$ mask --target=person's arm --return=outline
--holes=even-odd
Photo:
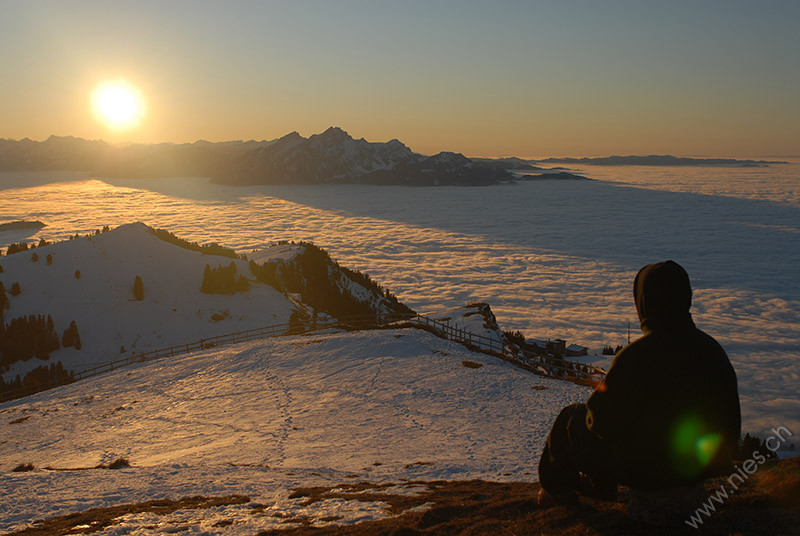
[[[635,356],[628,353],[623,350],[617,357],[607,373],[603,381],[597,386],[587,402],[587,426],[592,432],[614,444],[624,441],[624,437],[630,435],[631,431],[632,417],[636,410],[636,402],[638,398],[638,387],[634,369]]]

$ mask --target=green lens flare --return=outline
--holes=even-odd
[[[712,432],[702,419],[693,415],[680,419],[675,426],[671,435],[671,456],[674,467],[678,472],[686,477],[693,477],[699,475],[711,463],[718,451],[722,442],[722,438],[720,434]]]
[[[706,434],[696,439],[695,450],[698,461],[704,467],[709,465],[718,451],[722,441],[722,438],[720,434]]]

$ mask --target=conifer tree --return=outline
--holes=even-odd
[[[243,276],[245,275],[240,275],[236,283],[235,291],[238,292],[246,292],[249,288],[249,281]]]
[[[204,271],[203,278],[201,286],[201,292],[206,293],[213,293],[212,283],[211,278],[212,280],[212,274],[211,269],[209,264],[206,264]]]
[[[137,275],[135,278],[134,285],[133,289],[134,297],[137,301],[142,301],[144,298],[144,292],[143,283],[141,277]]]
[[[33,253],[31,257],[32,262],[38,262],[39,258],[38,253]]]
[[[46,258],[46,262],[48,265],[52,265],[53,261],[53,257],[52,254],[48,254]]]
[[[18,296],[21,292],[21,288],[19,282],[16,282],[12,284],[12,286],[10,292],[12,296]]]
[[[80,279],[81,278],[81,274],[80,270],[76,270],[74,274],[74,276],[76,279]]]
[[[4,330],[4,326],[5,310],[11,307],[7,296],[6,296],[4,284],[0,280],[0,337],[2,337],[2,333]]]
[[[9,255],[19,252],[28,250],[28,244],[24,242],[18,243],[13,243],[8,246],[6,254]]]
[[[76,322],[72,320],[68,328],[64,332],[62,339],[62,344],[65,348],[68,347],[73,347],[76,349],[80,349],[81,347],[80,335],[79,335]]]

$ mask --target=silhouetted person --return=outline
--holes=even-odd
[[[733,469],[730,455],[740,436],[740,409],[735,372],[723,348],[710,336],[696,328],[689,311],[691,304],[691,286],[686,271],[673,260],[646,266],[639,271],[634,282],[634,297],[644,336],[625,347],[617,355],[605,378],[596,388],[586,403],[568,406],[556,417],[538,468],[543,491],[539,502],[567,503],[576,501],[576,492],[603,498],[614,498],[618,483],[642,490],[654,490],[695,484],[713,475],[729,474]]]

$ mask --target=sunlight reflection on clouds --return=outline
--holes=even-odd
[[[593,348],[624,343],[629,320],[635,337],[639,327],[630,294],[633,277],[642,264],[672,258],[687,267],[695,287],[694,314],[698,325],[719,339],[727,347],[737,369],[751,428],[773,426],[760,402],[796,396],[796,348],[800,348],[800,287],[795,274],[800,261],[800,233],[789,232],[798,227],[798,195],[793,188],[779,204],[780,191],[791,180],[779,174],[771,192],[761,183],[753,200],[747,197],[746,173],[736,170],[723,185],[705,168],[694,175],[694,190],[689,180],[666,183],[649,170],[639,185],[632,185],[634,174],[626,175],[627,184],[616,182],[551,181],[487,188],[409,188],[348,185],[313,188],[284,186],[233,188],[209,184],[206,179],[137,180],[80,180],[19,188],[19,177],[0,176],[0,183],[8,181],[4,195],[15,200],[0,209],[0,220],[40,219],[49,225],[38,235],[51,240],[109,225],[140,221],[198,242],[216,241],[245,252],[282,240],[309,240],[325,248],[343,265],[367,272],[420,312],[478,301],[489,301],[504,329],[519,329],[533,337],[561,337]],[[781,412],[781,425],[798,416]],[[781,408],[792,409],[792,399]]]

